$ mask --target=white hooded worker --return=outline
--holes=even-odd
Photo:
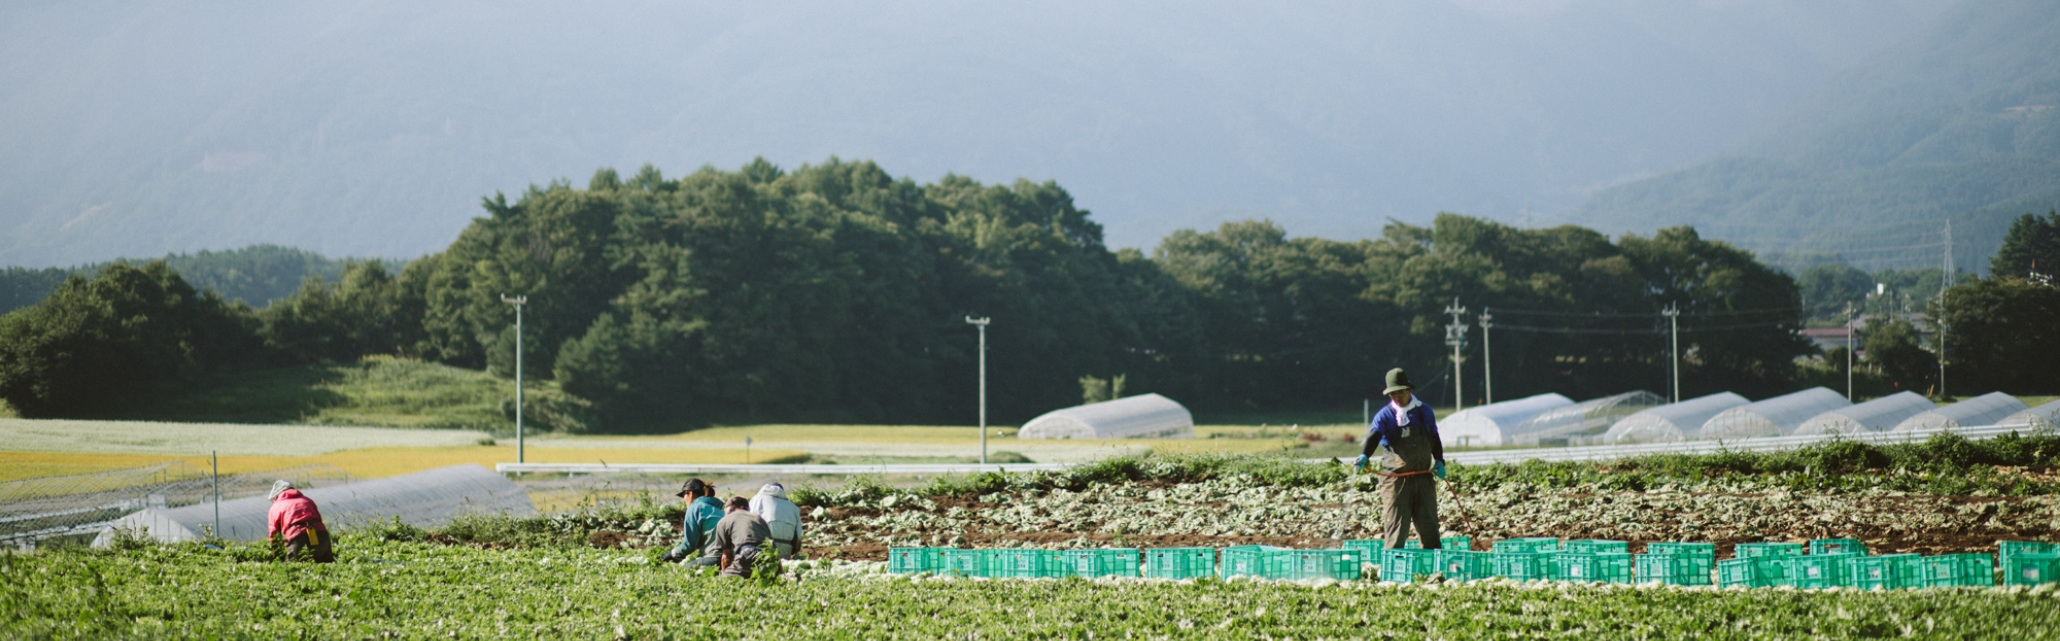
[[[768,524],[775,550],[780,559],[795,559],[801,551],[801,514],[798,506],[789,500],[782,484],[775,482],[764,486],[749,500],[749,511],[757,515]]]

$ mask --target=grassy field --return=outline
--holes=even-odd
[[[353,363],[310,365],[236,372],[146,391],[141,399],[102,418],[232,423],[273,423],[493,430],[505,429],[512,419],[501,409],[504,402],[512,402],[514,384],[480,371],[385,356],[372,356]],[[556,384],[548,379],[527,381],[524,388],[532,395],[557,395]]]

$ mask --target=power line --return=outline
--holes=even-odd
[[[1598,318],[1659,318],[1667,316],[1666,312],[1642,313],[1562,312],[1538,310],[1522,310],[1504,309],[1497,313],[1510,313],[1537,316]],[[1768,313],[1775,313],[1801,311],[1804,307],[1796,307],[1769,308],[1746,310],[1715,310],[1696,313],[1682,312],[1683,316],[1729,316]]]
[[[1669,330],[1660,328],[1648,329],[1601,329],[1557,328],[1503,324],[1498,322],[1495,329],[1543,333],[1587,335],[1650,335],[1667,334]],[[1786,327],[1788,323],[1748,323],[1717,326],[1687,327],[1677,330],[1682,333],[1703,332],[1766,327]]]

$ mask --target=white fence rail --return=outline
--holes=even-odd
[[[1764,452],[1788,450],[1841,440],[1878,445],[1921,442],[1938,433],[1951,432],[1972,440],[1983,440],[2014,432],[2028,434],[2033,431],[2030,424],[1948,428],[1913,431],[1755,438],[1725,441],[1687,441],[1645,444],[1447,452],[1447,461],[1466,464],[1518,463],[1530,460],[1551,462],[1608,460],[1654,454],[1706,454],[1722,452]],[[615,473],[769,475],[953,474],[997,471],[1010,472],[1053,471],[1068,469],[1076,464],[984,464],[850,465],[800,464],[609,464],[587,463],[498,463],[495,470],[504,473],[552,473],[597,474]]]

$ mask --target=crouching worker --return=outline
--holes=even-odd
[[[712,535],[718,523],[725,516],[722,502],[714,497],[713,486],[696,477],[685,482],[677,494],[687,505],[682,525],[682,538],[679,544],[660,558],[668,562],[692,561],[693,565],[714,566],[719,565],[719,553],[714,551]]]
[[[1437,509],[1436,480],[1445,478],[1444,454],[1432,409],[1413,397],[1413,389],[1404,370],[1396,367],[1387,373],[1385,393],[1392,401],[1374,414],[1355,467],[1363,470],[1378,448],[1383,449],[1379,487],[1383,503],[1383,528],[1386,548],[1403,548],[1412,524],[1424,549],[1439,549],[1441,536]]]
[[[291,561],[307,559],[322,563],[334,562],[334,558],[331,538],[315,503],[286,480],[277,480],[268,495],[271,504],[268,514],[268,539],[276,543],[284,541],[284,559]]]
[[[764,547],[769,545],[770,529],[764,520],[749,510],[749,501],[741,496],[732,497],[726,504],[727,513],[715,528],[713,547],[721,553],[721,577],[751,577],[756,569],[776,574],[780,568],[778,556]]]
[[[780,559],[795,559],[801,553],[801,516],[799,508],[787,498],[782,484],[775,482],[765,485],[750,501],[749,509],[767,523],[770,530],[771,542]]]

